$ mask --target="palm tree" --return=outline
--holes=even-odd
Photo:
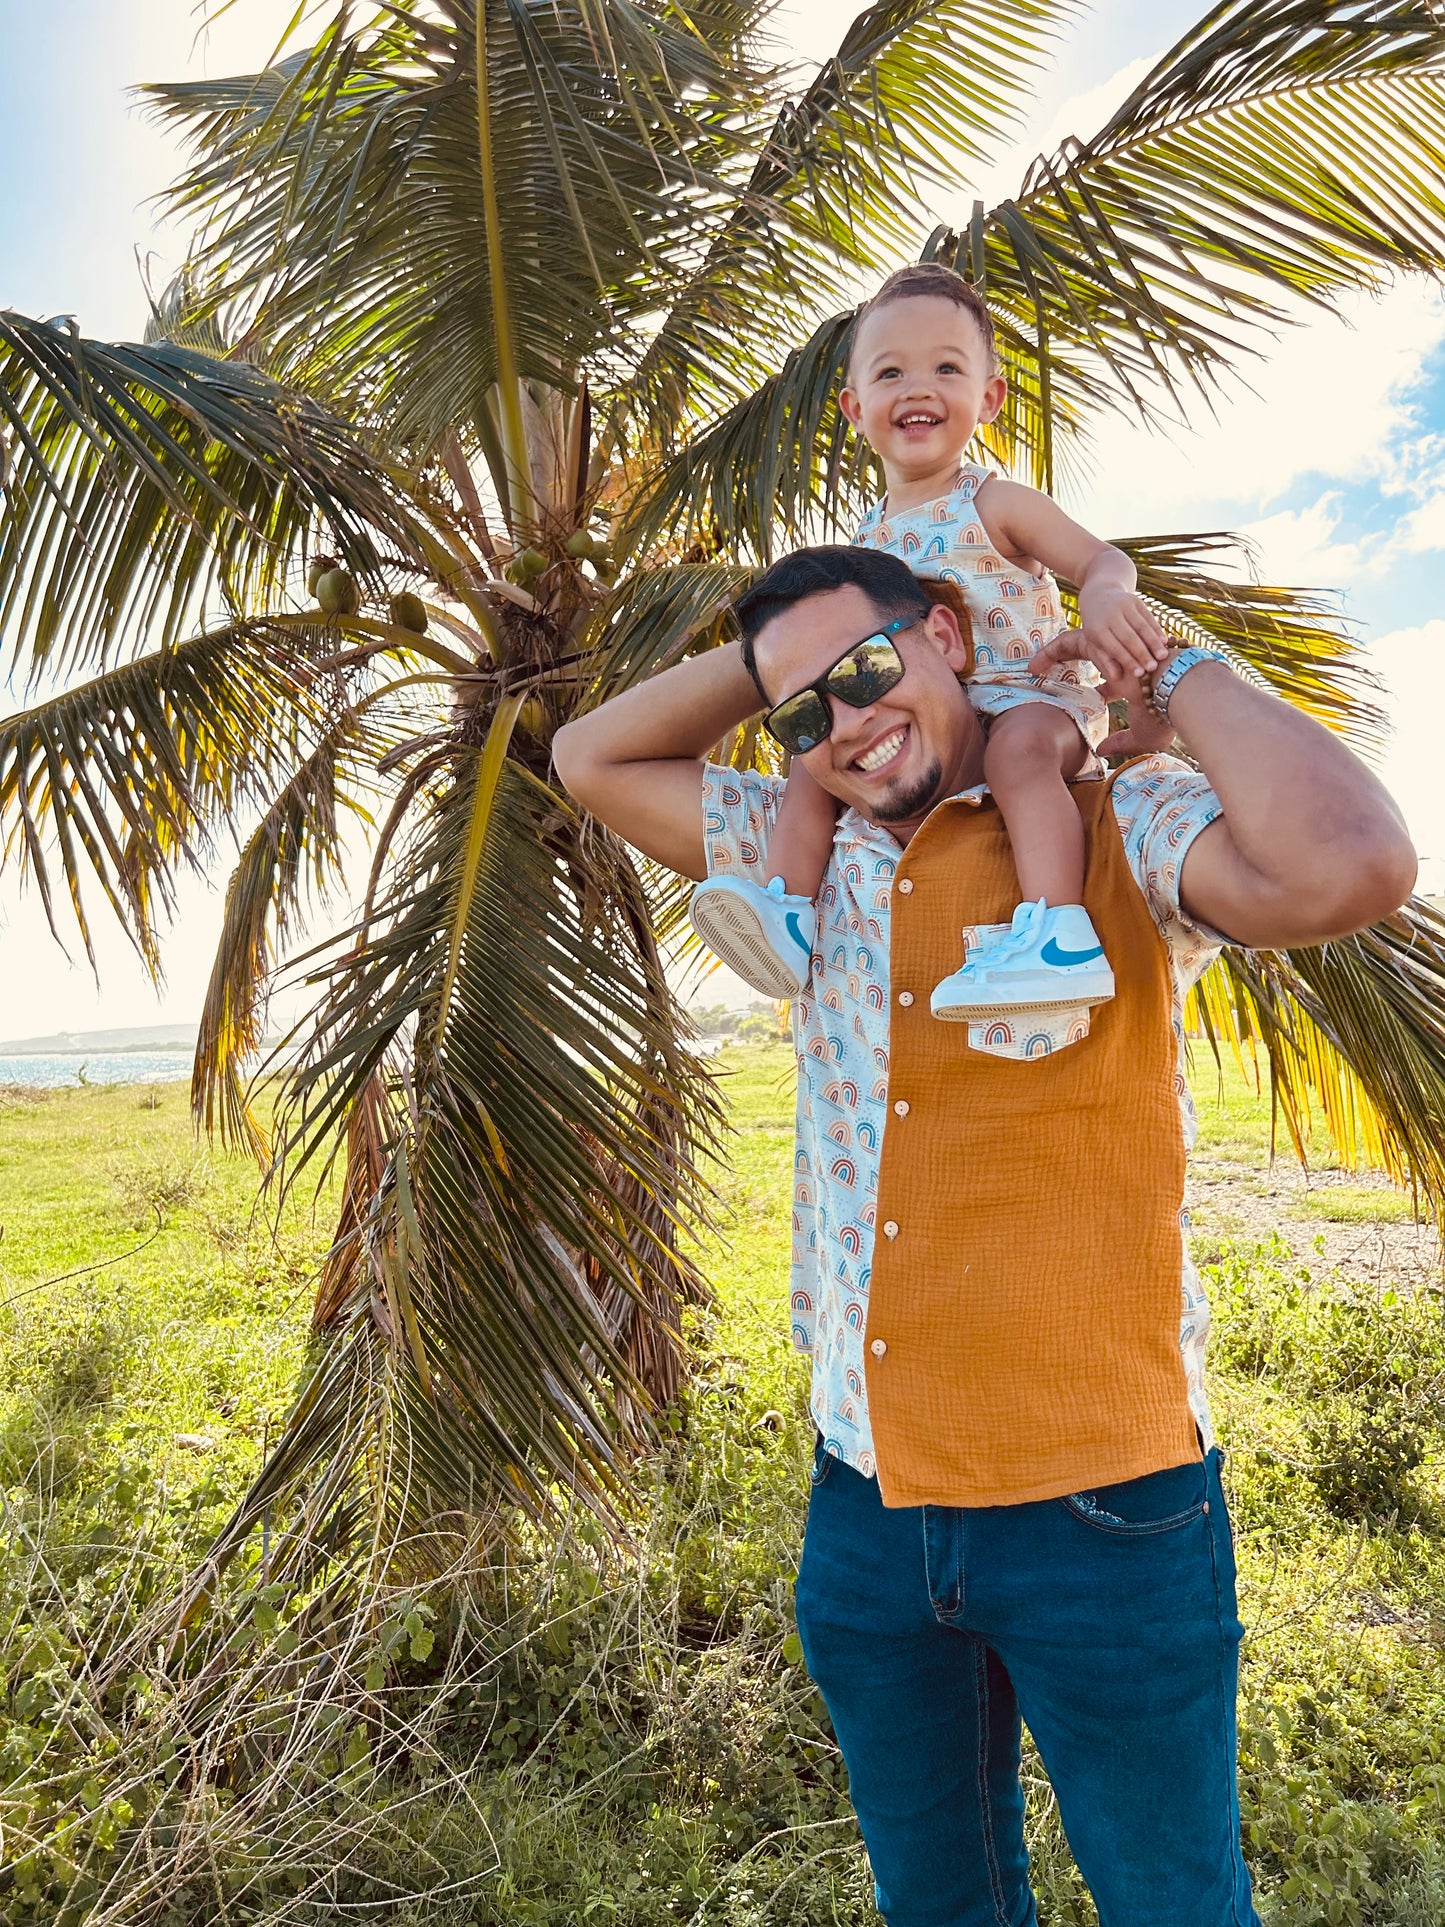
[[[138,347],[94,344],[70,326],[3,317],[6,523],[0,538],[0,626],[36,699],[0,724],[0,824],[49,906],[61,882],[84,931],[96,886],[154,967],[173,876],[230,834],[241,839],[195,1065],[196,1114],[290,1183],[341,1158],[344,1204],[316,1299],[317,1352],[283,1437],[215,1550],[222,1560],[269,1514],[271,1569],[304,1576],[351,1544],[434,1565],[450,1536],[496,1505],[544,1515],[568,1492],[607,1510],[627,1498],[626,1453],[681,1380],[680,1308],[701,1293],[685,1234],[707,1206],[698,1163],[720,1120],[658,948],[677,921],[677,892],[571,805],[550,777],[549,738],[561,719],[725,634],[731,598],[778,545],[845,530],[872,478],[833,404],[858,288],[919,247],[969,272],[996,312],[1013,396],[987,447],[1046,486],[1080,456],[1103,409],[1148,422],[1183,413],[1299,307],[1445,265],[1445,25],[1427,0],[1229,0],[1173,49],[1096,136],[1034,163],[1019,193],[955,232],[929,221],[928,200],[1006,137],[1066,0],[884,0],[857,15],[833,58],[805,77],[775,60],[764,0],[378,0],[259,75],[149,90],[193,150],[173,203],[199,223],[191,262]],[[1420,907],[1388,926],[1318,952],[1230,958],[1200,1001],[1214,1034],[1263,1037],[1291,1117],[1314,1090],[1342,1140],[1361,1134],[1438,1202],[1445,1197],[1445,952]],[[1291,699],[1363,739],[1379,724],[1362,655],[1319,598],[1220,572],[1236,542],[1208,533],[1132,541],[1147,591],[1180,633],[1209,635]],[[273,1128],[247,1087],[280,952],[359,846],[370,870],[356,919],[306,960],[313,1001],[282,1066]],[[753,761],[765,752],[747,729],[720,752]]]

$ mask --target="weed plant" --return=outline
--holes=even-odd
[[[395,1584],[382,1557],[297,1597],[259,1579],[259,1547],[221,1580],[175,1651],[154,1643],[156,1601],[170,1597],[255,1469],[304,1356],[308,1277],[326,1238],[331,1201],[261,1222],[246,1166],[196,1151],[179,1092],[93,1091],[0,1101],[0,1490],[5,1535],[0,1571],[0,1916],[16,1927],[344,1922],[731,1927],[862,1927],[877,1921],[836,1746],[802,1664],[790,1606],[811,1441],[804,1370],[785,1340],[791,1058],[758,1046],[724,1057],[737,1135],[723,1185],[729,1240],[708,1254],[719,1297],[693,1334],[703,1364],[672,1430],[642,1469],[644,1496],[630,1545],[618,1554],[585,1514],[550,1542],[468,1528],[448,1537],[452,1570],[424,1586]],[[1268,1927],[1435,1927],[1445,1916],[1445,1337],[1438,1292],[1404,1293],[1317,1273],[1279,1241],[1205,1249],[1215,1316],[1213,1403],[1227,1447],[1247,1635],[1241,1710],[1244,1826]],[[1030,1759],[1031,1834],[1042,1919],[1051,1927],[1093,1922],[1040,1770]],[[1259,1156],[1260,1108],[1234,1083],[1224,1107],[1203,1106],[1216,1153]]]

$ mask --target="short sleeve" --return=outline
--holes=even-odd
[[[1160,754],[1143,759],[1120,772],[1113,785],[1112,802],[1131,870],[1173,955],[1175,968],[1185,988],[1201,974],[1228,939],[1187,917],[1180,900],[1180,877],[1184,860],[1197,835],[1223,814],[1221,802],[1203,774],[1174,757]]]
[[[707,874],[731,876],[766,883],[766,857],[784,785],[783,779],[753,771],[739,771],[707,763],[704,772],[703,811]]]

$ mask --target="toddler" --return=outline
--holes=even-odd
[[[864,518],[853,540],[901,556],[918,576],[954,585],[973,627],[974,653],[965,688],[986,729],[984,773],[1010,836],[1022,899],[1011,923],[987,934],[930,998],[935,1017],[966,1022],[1024,1007],[1090,1006],[1113,997],[1113,975],[1082,901],[1085,857],[1084,828],[1066,784],[1090,766],[1109,721],[1092,663],[1114,675],[1148,675],[1174,648],[1135,589],[1135,567],[1124,553],[1091,537],[1048,497],[963,459],[977,429],[997,416],[1006,395],[988,310],[969,282],[941,264],[917,264],[892,275],[858,314],[840,406],[882,460],[887,494]],[[710,948],[751,985],[774,997],[794,996],[806,986],[816,926],[814,900],[828,862],[836,819],[836,801],[807,774],[806,753],[815,745],[781,703],[764,722],[794,756],[770,844],[768,885],[718,876],[699,886],[692,899],[692,921]],[[903,667],[881,662],[893,649],[885,634],[867,641],[870,659],[853,679],[829,672],[835,695],[852,679],[854,705],[896,684]],[[1046,646],[1067,627],[1051,568],[1075,582],[1088,663],[1052,661]],[[1166,747],[1173,735],[1141,701],[1130,703],[1128,748]]]

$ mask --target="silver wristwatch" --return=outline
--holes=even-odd
[[[1190,646],[1182,649],[1159,671],[1149,681],[1146,687],[1146,699],[1149,706],[1160,720],[1169,723],[1169,704],[1174,691],[1183,676],[1200,663],[1210,661],[1219,662],[1231,667],[1227,657],[1219,652],[1196,646]]]

